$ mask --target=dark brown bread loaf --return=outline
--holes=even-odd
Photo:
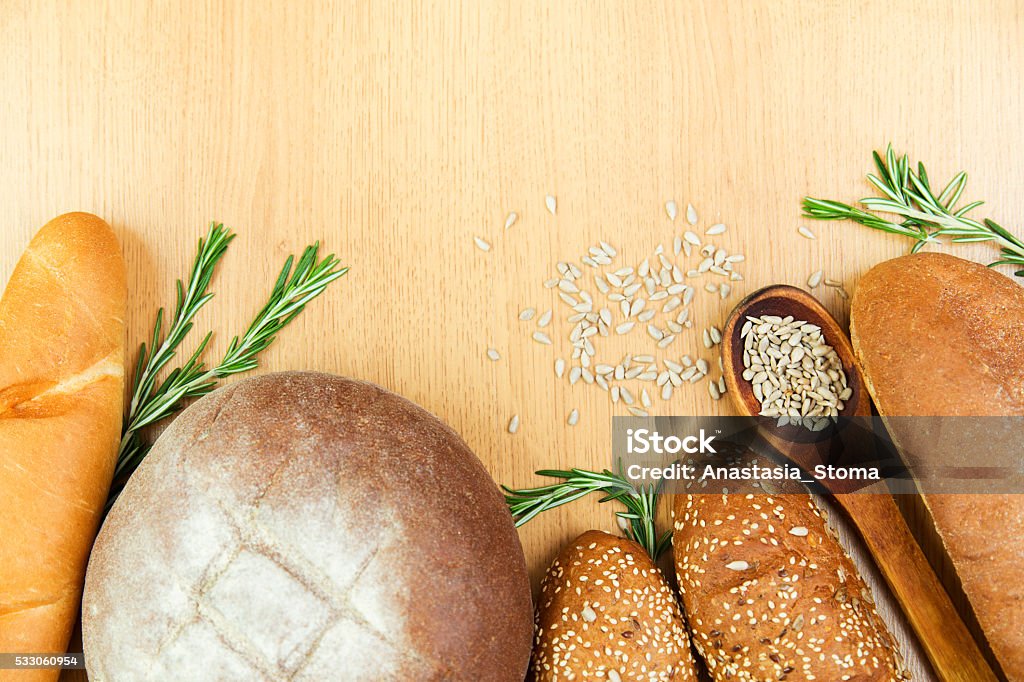
[[[543,581],[536,617],[536,633],[531,669],[536,682],[592,679],[616,682],[631,680],[691,682],[697,679],[684,623],[675,596],[664,577],[638,543],[599,531],[588,531],[565,547],[550,567]]]
[[[897,443],[904,445],[917,436],[906,421],[891,418],[910,416],[1024,416],[1024,289],[1006,276],[981,265],[943,254],[924,253],[897,258],[877,265],[860,280],[851,307],[851,338],[873,399]],[[992,649],[1010,680],[1024,680],[1024,495],[925,494],[925,498],[939,534]],[[984,463],[986,450],[1009,448],[1012,455],[1020,446],[1017,432],[997,445],[990,420],[958,420],[939,441],[909,449],[948,464],[962,457]]]
[[[103,526],[89,563],[83,609],[83,635],[88,672],[93,682],[132,680],[402,680],[521,681],[527,671],[532,633],[532,603],[524,556],[504,499],[478,459],[452,430],[422,408],[373,384],[322,374],[293,372],[258,377],[225,387],[190,406],[163,434],[128,484]]]
[[[694,643],[715,680],[763,680],[876,681],[902,679],[902,668],[891,637],[876,613],[870,593],[809,495],[779,494],[677,495],[674,510],[674,551],[677,577]]]

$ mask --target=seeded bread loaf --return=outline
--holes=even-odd
[[[715,680],[761,681],[765,680],[892,681],[903,679],[902,665],[892,639],[875,611],[872,596],[824,520],[812,498],[805,494],[734,494],[680,494],[675,499],[673,544],[677,577],[693,641]]]
[[[525,560],[511,516],[496,485],[465,443],[436,417],[401,397],[372,384],[311,372],[290,372],[253,378],[222,388],[189,407],[162,434],[106,519],[89,563],[83,607],[83,639],[91,682],[133,680],[276,681],[371,680],[485,680],[521,682],[528,668],[532,629],[532,604]]]
[[[535,682],[594,679],[615,682],[631,680],[689,682],[697,679],[684,623],[676,598],[666,580],[639,544],[599,531],[588,531],[566,546],[551,565],[543,581],[536,616],[536,632],[531,668]]]
[[[1006,276],[984,266],[944,254],[922,253],[889,260],[873,268],[859,282],[851,307],[851,338],[869,390],[880,414],[887,420],[897,445],[914,434],[899,433],[907,422],[893,417],[918,416],[1024,416],[1024,289]],[[926,503],[979,622],[1008,679],[1024,680],[1024,495],[925,494]],[[986,448],[993,448],[993,433],[967,434],[967,430],[987,428],[982,421],[961,420],[935,444],[946,451],[935,455],[945,464],[961,456],[984,463]],[[950,452],[949,437],[968,442]]]

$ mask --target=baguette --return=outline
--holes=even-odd
[[[0,302],[0,536],[0,653],[64,653],[76,620],[87,561],[111,482],[121,428],[124,382],[124,321],[126,310],[125,271],[117,239],[104,221],[87,213],[70,213],[52,220],[39,231],[18,263]],[[57,670],[0,671],[0,680],[56,680]]]
[[[922,435],[905,428],[907,421],[890,418],[909,416],[1024,416],[1024,289],[995,270],[945,254],[922,253],[889,260],[873,268],[860,281],[851,306],[851,338],[869,390],[897,445],[906,446]],[[966,494],[927,494],[923,497],[980,625],[1008,679],[1024,680],[1024,495]],[[1001,436],[990,432],[991,420],[960,420],[951,432],[909,451],[926,453],[939,464],[985,461],[984,450],[1008,446],[1013,454],[1018,450],[1019,434],[1013,433],[1011,445],[997,442]]]
[[[810,495],[802,494],[682,494],[675,498],[673,543],[677,578],[695,646],[715,680],[759,681],[764,680],[903,680],[904,674],[894,641],[878,616],[869,590],[828,526]]]
[[[624,682],[628,680],[672,680],[676,682],[691,682],[697,679],[689,642],[676,598],[663,575],[640,545],[632,541],[595,530],[586,532],[564,548],[549,569],[543,582],[536,615],[536,634],[531,668],[535,682],[588,679]]]

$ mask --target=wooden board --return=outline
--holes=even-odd
[[[540,286],[558,259],[575,259],[599,238],[613,243],[633,264],[680,232],[664,215],[666,199],[697,206],[703,227],[720,220],[730,225],[720,244],[748,256],[731,300],[698,297],[695,329],[678,342],[677,350],[699,349],[700,326],[720,322],[743,293],[773,282],[800,284],[819,267],[853,291],[859,276],[874,263],[905,252],[906,242],[848,224],[814,224],[815,242],[797,236],[803,194],[854,200],[865,193],[870,151],[890,141],[930,163],[935,178],[970,169],[969,198],[985,198],[991,215],[1010,227],[1024,225],[1020,190],[1024,108],[1024,12],[1017,3],[811,3],[787,0],[715,2],[319,3],[95,2],[73,4],[33,0],[7,3],[0,12],[0,38],[7,54],[0,66],[0,203],[8,213],[0,232],[0,277],[5,279],[34,230],[60,211],[89,210],[109,220],[122,238],[132,287],[128,324],[133,343],[146,336],[157,306],[172,304],[172,280],[185,274],[197,239],[211,219],[226,222],[240,233],[215,282],[217,297],[196,322],[216,332],[214,354],[247,325],[285,257],[318,239],[353,270],[294,324],[264,358],[262,371],[310,367],[376,381],[437,412],[465,437],[499,481],[528,486],[537,467],[607,465],[612,405],[600,390],[555,382],[551,365],[559,348],[539,347],[515,316],[523,305],[548,306],[551,295]],[[521,533],[535,580],[563,542],[585,528],[613,526],[609,511],[587,500],[531,523]],[[700,390],[680,390],[659,413],[711,413],[728,409]],[[841,320],[846,305],[831,291],[818,290]],[[513,412],[523,421],[516,437],[504,433]],[[544,195],[558,196],[557,217],[545,212]],[[486,255],[472,244],[475,234],[495,245]],[[564,416],[576,406],[581,424],[569,429]],[[507,233],[502,226],[509,210],[522,216]],[[502,352],[501,362],[486,360],[489,345]]]

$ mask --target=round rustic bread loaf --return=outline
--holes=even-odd
[[[217,391],[191,406],[166,430],[120,496],[98,538],[90,560],[83,606],[83,639],[91,682],[130,680],[523,680],[528,664],[532,631],[530,586],[520,542],[501,495],[481,463],[455,433],[427,411],[375,385],[318,373],[281,373],[243,381]]]

